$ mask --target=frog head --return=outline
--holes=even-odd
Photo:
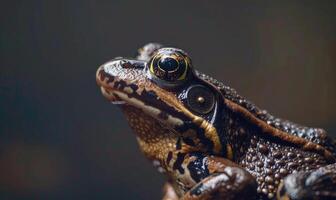
[[[104,96],[111,102],[120,106],[131,124],[133,120],[137,120],[137,125],[131,126],[140,139],[154,134],[150,127],[158,126],[162,127],[177,138],[181,138],[188,146],[196,148],[201,151],[230,156],[230,149],[228,149],[223,131],[223,126],[225,119],[224,98],[221,93],[214,85],[199,78],[187,53],[180,49],[174,48],[159,48],[147,60],[141,60],[118,58],[104,64],[97,69],[96,79]],[[140,122],[146,120],[146,124]],[[142,126],[146,126],[146,130]]]

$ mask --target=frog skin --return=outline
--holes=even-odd
[[[183,50],[174,48],[164,48],[159,44],[151,43],[138,50],[139,55],[135,59],[117,58],[100,66],[96,74],[96,80],[103,94],[107,99],[121,108],[135,134],[141,150],[157,169],[168,178],[164,188],[163,200],[233,199],[336,199],[336,143],[328,137],[323,129],[306,127],[273,116],[242,97],[233,89],[214,79],[209,76],[195,70],[189,57]]]

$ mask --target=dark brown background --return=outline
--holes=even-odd
[[[161,186],[164,180],[152,167],[138,151],[135,139],[119,110],[104,99],[95,83],[95,71],[99,65],[116,56],[134,56],[137,48],[148,42],[155,41],[185,49],[192,56],[195,67],[232,86],[249,99],[278,116],[311,126],[323,127],[335,136],[336,130],[336,24],[336,1],[260,1],[256,3],[242,3],[238,1],[205,1],[201,0],[185,1],[131,1],[127,0],[111,1],[22,1],[1,1],[1,29],[0,36],[1,52],[0,91],[0,199],[158,199],[161,195]]]

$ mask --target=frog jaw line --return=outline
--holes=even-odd
[[[115,90],[113,93],[116,96],[120,99],[127,104],[131,105],[137,108],[142,110],[149,115],[157,119],[160,114],[162,111],[159,109],[152,106],[147,105],[141,101],[134,97],[129,97],[126,93]],[[172,116],[173,115],[167,114],[168,116],[166,120],[166,121],[169,125],[173,127],[176,126],[181,126],[185,123],[180,119]],[[164,119],[159,119],[162,120]]]

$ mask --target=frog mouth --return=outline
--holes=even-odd
[[[122,100],[113,93],[113,91],[107,89],[102,86],[100,88],[103,95],[105,97],[113,104],[116,105],[121,105],[126,104],[128,103],[124,100]]]
[[[101,89],[102,93],[112,104],[125,106],[123,105],[134,107],[141,110],[148,115],[152,117],[157,118],[160,120],[165,120],[171,124],[171,126],[181,126],[184,124],[184,120],[188,120],[181,114],[180,116],[176,116],[173,114],[169,114],[164,112],[156,106],[154,106],[147,104],[137,95],[131,95],[123,90],[112,89],[101,86]]]

